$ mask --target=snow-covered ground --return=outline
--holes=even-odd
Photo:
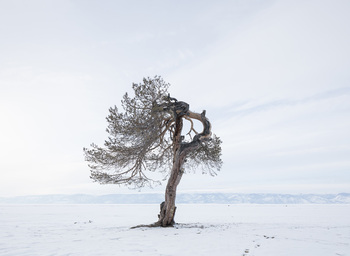
[[[211,255],[249,256],[258,255],[269,256],[273,255],[312,256],[350,255],[350,205],[213,205],[209,204],[193,205],[178,205],[176,220],[179,224],[174,228],[146,228],[130,229],[130,227],[140,224],[150,224],[156,220],[159,209],[159,205],[0,205],[0,255],[80,255],[153,255],[192,255]]]

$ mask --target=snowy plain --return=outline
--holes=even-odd
[[[130,229],[130,227],[141,224],[149,224],[156,221],[160,205],[136,205],[0,205],[0,256],[41,255],[130,255],[194,255],[269,256],[273,255],[308,256],[340,256],[350,255],[350,204],[334,205],[255,205],[251,204],[239,205],[215,204],[179,204],[176,215],[177,225],[173,228],[144,228]]]

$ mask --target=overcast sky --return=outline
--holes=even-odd
[[[110,1],[65,0],[49,1],[15,1],[0,0],[0,196],[64,193],[81,193],[96,194],[134,192],[114,185],[102,186],[89,180],[90,173],[82,151],[93,142],[102,145],[107,136],[105,119],[109,107],[119,105],[124,92],[131,92],[131,84],[141,82],[143,77],[159,75],[172,85],[170,91],[173,96],[189,103],[192,111],[200,112],[205,108],[213,127],[213,132],[223,139],[223,168],[217,177],[204,176],[199,173],[184,175],[178,191],[208,191],[298,193],[329,193],[350,192],[350,1],[235,1],[172,1],[168,0]],[[153,191],[164,191],[164,184]]]

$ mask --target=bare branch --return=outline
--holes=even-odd
[[[185,135],[189,135],[191,137],[191,141],[192,139],[191,133],[192,131],[196,134],[198,134],[198,133],[194,128],[194,124],[192,120],[192,119],[187,116],[185,116],[183,117],[191,123],[191,126],[189,132]]]

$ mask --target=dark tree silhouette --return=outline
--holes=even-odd
[[[192,112],[188,104],[171,97],[168,91],[170,85],[164,82],[160,76],[144,79],[142,84],[133,84],[134,95],[133,99],[126,93],[121,101],[124,112],[119,112],[116,106],[109,109],[109,114],[107,118],[108,125],[107,132],[109,136],[102,148],[92,143],[90,149],[84,148],[85,156],[91,170],[91,179],[102,184],[123,184],[136,189],[147,185],[152,186],[161,182],[150,178],[148,173],[158,171],[169,177],[165,194],[165,201],[162,202],[158,221],[150,226],[172,226],[174,223],[176,191],[185,169],[193,169],[202,168],[202,172],[214,175],[219,171],[222,165],[221,154],[221,140],[211,132],[211,124],[206,116],[206,111],[199,113]],[[204,129],[200,132],[196,132],[194,120],[200,121]],[[183,136],[183,120],[189,121],[189,131]]]

